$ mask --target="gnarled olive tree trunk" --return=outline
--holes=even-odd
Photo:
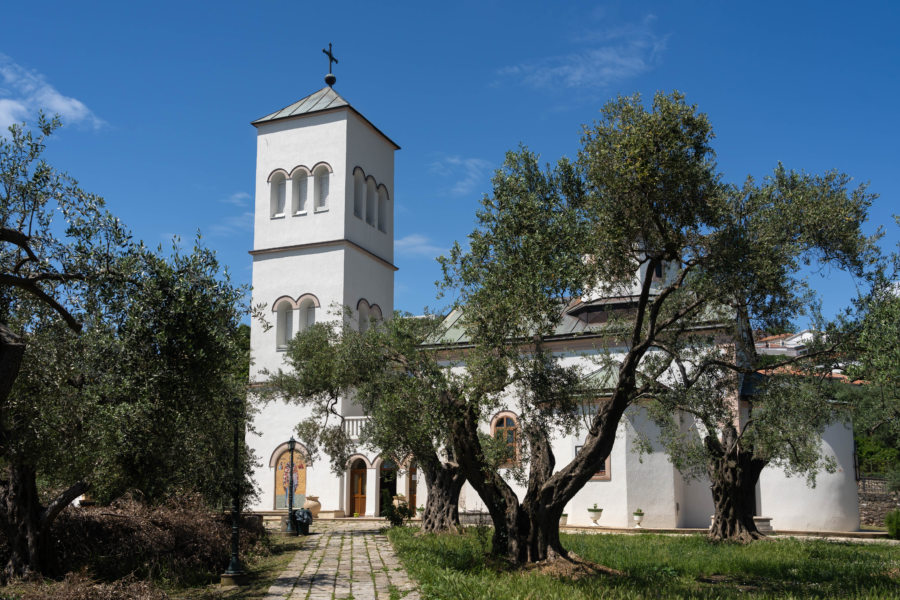
[[[523,564],[570,557],[559,538],[559,520],[567,503],[595,473],[597,464],[601,464],[610,453],[615,439],[615,430],[624,408],[611,411],[612,403],[600,409],[602,425],[595,436],[590,434],[580,456],[554,474],[555,461],[548,434],[540,426],[525,427],[523,434],[529,439],[529,480],[524,498],[521,502],[514,491],[496,469],[488,468],[481,451],[477,422],[471,409],[464,409],[465,415],[453,431],[451,438],[461,468],[489,511],[494,527],[491,553],[517,564]]]
[[[727,427],[721,441],[712,436],[706,436],[705,441],[708,450],[713,457],[708,464],[707,469],[710,480],[715,510],[715,515],[709,534],[709,539],[717,541],[733,541],[745,543],[764,537],[758,530],[754,522],[756,485],[762,470],[768,461],[753,457],[752,449],[743,448],[733,427]]]
[[[438,461],[419,462],[424,473],[428,492],[422,524],[423,532],[434,533],[452,531],[458,531],[460,525],[458,511],[459,495],[465,479],[458,466]]]

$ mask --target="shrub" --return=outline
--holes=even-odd
[[[388,490],[382,490],[382,499],[381,514],[388,520],[392,527],[402,526],[404,522],[414,516],[414,511],[408,507],[407,503],[402,503],[398,506],[394,506]]]
[[[900,539],[900,508],[887,513],[885,520],[885,524],[890,536],[895,539]]]
[[[83,572],[105,581],[117,580],[130,575],[142,579],[167,580],[177,584],[198,583],[215,577],[227,566],[230,555],[231,519],[221,513],[210,511],[198,497],[191,497],[152,507],[131,499],[124,499],[104,507],[67,507],[57,519],[51,531],[52,556],[46,573],[60,575],[73,571]],[[266,552],[263,542],[265,532],[259,520],[244,518],[241,529],[241,554]]]

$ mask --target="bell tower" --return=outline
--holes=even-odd
[[[394,152],[400,148],[333,89],[336,78],[329,72],[325,87],[281,109],[252,122],[257,131],[257,152],[252,259],[252,306],[262,308],[269,328],[256,318],[251,319],[251,381],[262,381],[261,369],[273,372],[284,368],[285,347],[296,334],[314,323],[338,321],[343,306],[353,309],[352,325],[367,328],[371,319],[388,318],[393,311],[394,267]],[[255,416],[255,430],[247,434],[247,444],[262,462],[254,471],[254,479],[261,493],[253,510],[285,509],[283,462],[295,426],[309,416],[310,408],[282,402],[270,402]],[[300,447],[296,459],[306,475],[294,494],[297,498],[314,489],[326,510],[344,510],[346,483],[318,465],[308,465],[304,448]],[[360,406],[343,398],[340,409],[345,416],[362,418]],[[375,514],[374,490],[366,512]],[[334,56],[328,51],[330,66]]]
[[[283,351],[289,339],[314,322],[335,321],[341,307],[348,306],[360,317],[353,320],[364,329],[371,318],[389,317],[393,310],[394,152],[400,148],[334,90],[335,76],[330,73],[323,88],[287,106],[252,122],[257,131],[257,162],[255,188],[252,296],[253,306],[263,306],[272,328],[266,329],[255,319],[251,326],[252,380],[261,367],[276,370],[283,366]]]

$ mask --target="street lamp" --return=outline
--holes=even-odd
[[[241,397],[235,397],[234,404],[235,413],[233,439],[233,483],[231,516],[232,520],[231,557],[228,567],[221,577],[221,584],[235,586],[247,584],[247,576],[241,565],[239,558],[239,533],[240,511],[240,490],[241,472],[239,458],[240,435],[243,430],[243,403]]]
[[[286,532],[290,535],[298,535],[298,531],[295,529],[293,519],[293,511],[294,489],[295,485],[294,478],[294,451],[296,442],[292,435],[288,443],[289,453],[289,461],[288,492],[288,510],[287,527]]]

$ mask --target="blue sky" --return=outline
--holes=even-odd
[[[338,59],[336,91],[402,147],[395,157],[396,308],[416,313],[435,303],[433,282],[440,276],[434,257],[470,232],[479,200],[506,151],[523,142],[548,161],[577,154],[581,125],[597,119],[599,107],[615,95],[678,89],[711,118],[720,168],[730,181],[767,175],[780,160],[788,167],[817,173],[836,167],[879,194],[866,230],[885,226],[884,248],[895,248],[899,237],[890,214],[900,213],[898,160],[900,76],[900,9],[896,3],[770,2],[481,2],[425,3],[171,2],[10,2],[3,8],[4,32],[0,42],[0,125],[35,117],[38,108],[61,114],[67,126],[53,137],[47,154],[52,163],[77,178],[85,189],[105,197],[111,210],[141,238],[155,246],[178,234],[188,242],[198,229],[239,282],[249,283],[256,131],[249,123],[322,87],[328,61],[321,51],[331,41]],[[828,273],[814,279],[830,314],[848,302],[854,288],[848,279]]]

